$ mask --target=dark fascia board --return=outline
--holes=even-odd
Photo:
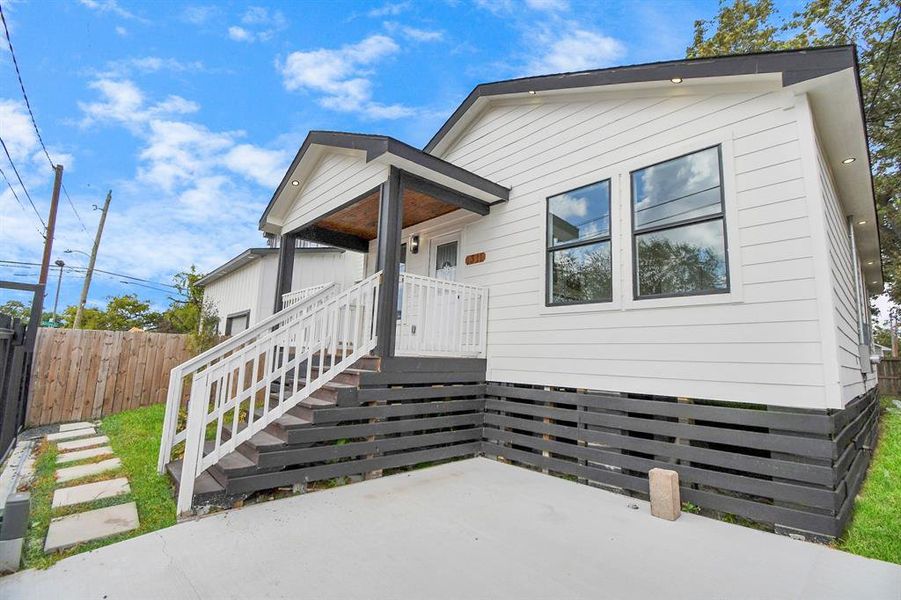
[[[676,77],[684,79],[775,73],[781,73],[783,87],[846,69],[856,67],[854,47],[849,45],[839,46],[679,60],[522,78],[477,85],[424,148],[424,152],[432,152],[435,148],[479,98],[511,94],[583,88],[656,81],[667,81]]]
[[[363,238],[350,234],[334,231],[313,225],[292,233],[300,238],[318,243],[322,243],[357,252],[364,253],[368,253],[369,249],[369,242]]]
[[[389,136],[341,132],[314,130],[309,132],[286,173],[269,202],[259,222],[260,229],[264,226],[266,219],[277,199],[288,184],[292,175],[311,146],[318,145],[365,151],[367,163],[384,154],[390,154],[412,162],[494,196],[501,201],[509,200],[509,188],[502,186],[458,166],[426,153],[416,148]]]
[[[196,285],[203,287],[238,269],[249,263],[254,257],[274,254],[278,254],[278,248],[262,247],[258,248],[250,248],[215,269],[196,282]],[[301,253],[323,253],[344,252],[344,248],[324,247],[322,248],[295,248],[295,254]]]
[[[401,181],[403,187],[424,193],[444,202],[483,216],[489,214],[490,210],[490,205],[482,200],[469,196],[414,175],[405,172],[401,172]]]

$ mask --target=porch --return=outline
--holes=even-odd
[[[463,248],[460,235],[461,223],[488,215],[493,205],[507,200],[510,190],[388,137],[311,131],[261,219],[261,228],[280,235],[280,249],[292,248],[298,239],[322,243],[366,254],[366,275],[380,274],[379,294],[375,302],[376,357],[411,356],[484,358],[489,290],[465,281]],[[280,252],[275,304],[276,312],[319,290],[292,290],[293,253]],[[443,227],[423,244],[418,234],[404,237],[404,230],[432,224],[457,224]]]

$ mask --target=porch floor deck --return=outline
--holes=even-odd
[[[0,597],[11,599],[49,597],[120,599],[141,597],[202,598],[308,597],[313,598],[677,598],[896,598],[901,585],[901,567],[846,554],[829,548],[687,514],[674,523],[652,518],[644,502],[522,469],[479,458],[224,512],[66,559],[45,571],[28,571],[0,579]]]

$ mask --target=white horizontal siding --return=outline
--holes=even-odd
[[[327,153],[302,184],[301,189],[286,214],[283,231],[289,231],[310,222],[384,182],[388,175],[388,167],[380,163],[366,163],[362,153]]]
[[[461,268],[463,281],[491,287],[488,332],[488,376],[491,380],[805,407],[825,407],[822,334],[818,317],[814,257],[795,115],[790,96],[775,91],[624,99],[585,95],[570,101],[560,97],[486,109],[442,154],[445,159],[512,188],[509,203],[494,206],[490,214],[465,228],[462,254],[486,251],[486,262]],[[712,138],[731,140],[731,194],[738,236],[729,240],[741,284],[737,302],[649,308],[586,307],[582,310],[557,312],[543,307],[545,245],[542,236],[546,197],[608,176],[648,154]]]
[[[855,292],[855,271],[860,263],[852,254],[847,218],[838,196],[830,168],[821,148],[817,145],[817,163],[823,197],[827,234],[828,253],[832,285],[832,296],[831,301],[834,313],[838,353],[839,378],[843,403],[847,403],[875,385],[875,376],[866,377],[861,372],[861,359],[859,355],[859,342],[857,296]],[[862,358],[869,361],[868,355]]]
[[[250,324],[259,320],[258,307],[262,264],[260,260],[254,260],[245,266],[218,279],[206,286],[204,290],[204,300],[210,304],[219,320],[218,330],[220,335],[224,335],[227,317],[239,312],[250,311]]]

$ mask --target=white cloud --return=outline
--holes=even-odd
[[[190,6],[185,8],[181,15],[183,20],[196,25],[203,25],[220,12],[220,10],[217,6],[206,5],[202,6]]]
[[[602,68],[611,65],[625,54],[625,47],[619,40],[585,28],[581,28],[572,22],[570,27],[546,27],[535,34],[536,43],[533,48],[546,48],[544,53],[528,62],[526,67],[528,74],[537,74],[554,73]]]
[[[400,48],[392,38],[384,35],[372,35],[359,42],[336,49],[320,49],[289,54],[283,63],[276,61],[276,68],[282,73],[284,87],[290,91],[305,90],[322,94],[319,103],[324,107],[343,112],[354,112],[370,118],[396,119],[413,114],[413,109],[399,104],[383,105],[372,100],[371,67],[381,60],[398,52]]]
[[[541,11],[566,11],[570,8],[568,0],[526,0],[526,6],[531,9]]]
[[[202,270],[214,267],[260,239],[255,225],[269,194],[283,174],[289,160],[288,151],[265,148],[242,141],[246,134],[241,131],[216,131],[180,116],[200,110],[196,103],[176,95],[154,100],[132,81],[100,78],[90,85],[98,97],[92,101],[81,103],[85,124],[110,124],[125,127],[140,142],[135,175],[113,183],[116,209],[110,213],[104,238],[104,248],[129,248],[129,252],[101,254],[104,268],[165,280],[172,273],[196,263]],[[158,223],[165,219],[165,226],[149,228],[146,223]]]
[[[127,78],[139,73],[146,73],[169,72],[174,73],[197,72],[204,70],[204,64],[200,61],[182,61],[172,58],[163,58],[155,56],[145,56],[109,61],[103,70],[92,73],[96,76],[104,78]]]
[[[439,30],[427,30],[405,26],[400,29],[404,36],[414,41],[421,42],[426,42],[439,41],[443,39],[444,33]]]
[[[395,16],[409,9],[412,4],[408,1],[405,2],[387,3],[377,8],[372,9],[367,13],[369,17]]]
[[[229,38],[235,41],[249,42],[254,41],[255,37],[251,32],[239,26],[232,26],[228,28],[228,32]]]
[[[130,20],[146,21],[133,13],[121,7],[116,0],[78,0],[82,5],[90,9],[100,12],[113,14],[122,18]]]
[[[128,35],[128,31],[125,27],[121,26],[116,26],[115,28],[115,32],[121,37],[125,37]]]
[[[143,93],[132,81],[125,79],[100,78],[91,83],[89,87],[99,91],[103,97],[101,101],[87,103],[79,102],[79,107],[84,114],[81,124],[85,127],[96,122],[113,121],[132,127],[156,117],[175,114],[189,114],[198,111],[200,106],[179,96],[171,95],[162,101],[147,105]]]
[[[242,26],[236,25],[228,27],[228,35],[231,40],[242,42],[268,41],[278,32],[285,29],[288,25],[287,20],[282,12],[277,10],[270,11],[267,7],[251,6],[246,10],[241,19]]]

